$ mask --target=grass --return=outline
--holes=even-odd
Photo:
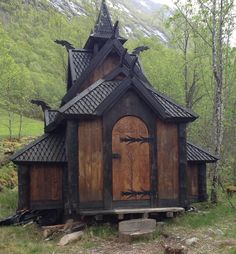
[[[38,136],[43,133],[43,127],[44,129],[43,123],[44,122],[33,119],[25,117],[23,117],[22,134],[22,136]],[[8,115],[6,111],[2,109],[0,109],[0,138],[5,138],[9,137],[8,122]],[[13,137],[17,137],[18,136],[19,128],[19,115],[15,114],[13,114],[13,120],[12,129]]]
[[[26,227],[3,227],[0,231],[0,254],[34,254],[50,254],[55,253],[59,254],[72,253],[86,253],[91,249],[97,248],[101,245],[112,245],[116,240],[118,235],[116,227],[112,227],[107,224],[102,225],[95,225],[87,228],[82,239],[78,242],[62,248],[58,247],[57,244],[60,238],[59,236],[52,241],[47,242],[43,240],[42,231],[35,225],[30,225]],[[205,245],[210,244],[215,241],[230,239],[236,239],[236,219],[235,217],[236,211],[231,208],[226,199],[222,199],[218,206],[213,206],[208,203],[196,204],[201,212],[197,213],[189,213],[184,215],[167,221],[166,231],[172,234],[187,237],[191,237],[195,236],[202,240],[199,245],[190,250],[195,251],[190,253],[212,253],[216,254],[220,253],[231,254],[236,254],[236,246],[219,246],[215,249],[211,246],[212,249],[207,250],[203,252],[198,252],[198,248]],[[10,190],[6,189],[0,193],[0,219],[12,214],[15,212],[17,201],[17,189]],[[210,242],[206,236],[209,229],[220,229],[224,232],[224,236],[214,236]],[[160,234],[156,233],[153,239],[144,244],[144,249],[147,244],[152,244],[152,241],[162,241]],[[231,200],[236,205],[236,196]],[[138,246],[141,242],[135,242],[133,246]]]

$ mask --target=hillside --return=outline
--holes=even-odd
[[[43,132],[43,123],[44,122],[25,117],[23,117],[22,128],[21,136],[32,136],[32,137],[41,135]],[[0,114],[1,118],[0,125],[0,139],[5,138],[9,136],[9,128],[8,130],[9,124],[9,119],[7,111],[0,109]],[[12,114],[12,133],[13,137],[18,137],[19,133],[19,128],[20,124],[19,120],[20,116],[16,114]]]
[[[170,15],[170,9],[166,6],[159,4],[152,0],[141,0],[143,1],[135,0],[126,1],[124,0],[107,0],[107,3],[111,11],[114,20],[118,19],[121,23],[121,30],[123,35],[127,36],[136,37],[141,35],[148,37],[155,36],[163,42],[167,42],[168,40],[167,34],[165,29],[163,25],[163,21]],[[87,5],[94,6],[97,10],[101,1],[94,1],[72,0],[48,0],[50,4],[60,12],[70,17],[77,16],[89,16],[90,10]]]

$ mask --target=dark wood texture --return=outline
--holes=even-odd
[[[206,163],[203,162],[203,163],[198,164],[198,185],[199,195],[198,200],[199,202],[203,202],[208,200],[207,189],[207,180],[206,167]]]
[[[29,207],[29,202],[30,184],[30,177],[29,166],[25,165],[19,165],[18,168],[18,206],[18,210],[22,210],[30,208]]]
[[[180,194],[179,197],[180,205],[186,208],[188,207],[189,203],[188,197],[187,182],[187,151],[186,132],[186,124],[179,124],[178,128],[179,144],[179,189]]]
[[[161,120],[157,120],[157,155],[158,181],[158,185],[159,199],[165,199],[165,200],[169,199],[174,200],[178,199],[179,195],[179,158],[178,135],[178,125],[171,123],[165,123]]]
[[[79,176],[79,188],[80,202],[100,201],[103,200],[103,156],[102,133],[102,119],[97,119],[95,120],[91,120],[81,121],[79,125],[78,135],[79,139],[79,169],[80,167]]]
[[[109,73],[118,66],[120,61],[120,57],[116,54],[114,53],[110,53],[102,63],[102,64],[97,67],[89,76],[89,77],[81,86],[79,92],[81,92],[85,89],[87,88],[95,82],[107,75]]]
[[[127,192],[130,190],[142,192],[142,190],[151,191],[150,178],[150,143],[140,143],[143,141],[137,142],[132,142],[132,139],[127,138],[128,137],[132,137],[133,139],[143,137],[149,137],[149,133],[145,123],[137,117],[131,116],[127,116],[120,119],[115,125],[112,132],[112,154],[119,154],[118,158],[113,157],[112,166],[113,200],[127,200],[150,199],[150,196],[144,196],[140,195],[136,196],[132,196],[122,195],[122,192]],[[127,139],[127,142],[121,140],[125,138]]]
[[[196,164],[188,164],[187,170],[188,182],[188,193],[189,197],[196,196],[198,196],[198,165]]]
[[[43,164],[36,164],[31,166],[30,173],[30,202],[37,201],[55,201],[62,200],[62,167],[58,166],[59,165],[47,164],[49,165]]]
[[[79,150],[78,141],[78,123],[75,121],[68,121],[67,123],[66,136],[66,149],[68,164],[67,163],[68,173],[68,193],[67,191],[68,196],[67,198],[68,202],[66,205],[66,214],[70,215],[77,212],[79,200],[78,189],[79,189],[78,184],[78,176],[79,172],[78,161],[78,148]]]
[[[135,116],[141,119],[146,125],[148,129],[149,135],[153,140],[150,144],[150,166],[151,164],[150,180],[151,188],[155,195],[151,196],[150,206],[155,207],[157,198],[157,176],[156,178],[157,167],[155,150],[156,142],[156,120],[155,116],[148,106],[147,106],[134,90],[129,90],[119,98],[119,102],[117,103],[110,109],[105,113],[103,119],[104,155],[104,209],[111,209],[113,204],[113,198],[112,194],[113,188],[111,183],[113,179],[112,174],[112,165],[113,161],[112,156],[112,131],[114,126],[119,119],[125,116]]]

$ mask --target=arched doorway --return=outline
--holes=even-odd
[[[148,128],[142,120],[134,116],[126,116],[117,121],[112,130],[112,189],[113,201],[134,200],[150,200],[151,193],[150,174],[151,165],[150,160],[150,140]]]

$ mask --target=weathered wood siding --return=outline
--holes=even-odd
[[[79,123],[78,135],[79,145],[79,190],[80,202],[101,201],[103,198],[103,162],[102,125],[102,120],[86,120]]]
[[[35,201],[61,201],[62,199],[62,167],[61,167],[57,165],[48,165],[40,164],[38,165],[36,164],[31,166],[30,173],[30,201],[34,202]]]
[[[188,193],[189,197],[198,196],[198,165],[196,164],[188,164],[187,169],[188,185]]]
[[[102,78],[106,75],[108,74],[119,65],[120,59],[117,54],[111,54],[107,56],[107,57],[100,66],[99,66],[90,74],[88,79],[85,81],[81,87],[80,92],[84,90],[94,83],[95,82]]]
[[[178,136],[178,125],[171,123],[165,123],[160,120],[157,120],[157,160],[158,182],[158,189],[159,199],[166,200],[170,199],[174,200],[178,199],[179,195],[179,159]]]
[[[145,123],[137,117],[131,116],[127,116],[120,119],[115,125],[112,132],[112,150],[113,154],[118,156],[118,158],[113,158],[112,162],[113,178],[113,200],[125,200],[150,199],[150,196],[138,196],[134,197],[126,196],[122,195],[122,192],[127,192],[131,190],[135,191],[150,190],[150,143],[132,142],[122,142],[122,138],[133,137],[131,138],[149,137],[148,130]]]

